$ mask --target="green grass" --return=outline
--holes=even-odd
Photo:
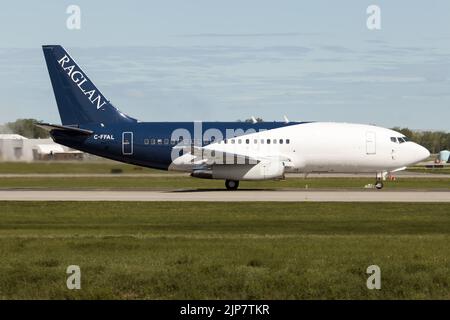
[[[132,203],[114,202],[102,203],[60,202],[0,202],[0,298],[63,299],[103,299],[107,298],[128,299],[300,299],[450,299],[449,241],[450,237],[450,204],[308,203]],[[82,273],[82,290],[72,292],[66,288],[66,267],[72,264],[80,265]],[[366,288],[366,268],[373,263],[381,267],[382,289],[373,291]]]
[[[437,174],[450,174],[450,167],[447,166],[443,168],[432,168],[416,167],[408,168],[407,171],[412,172],[426,173]]]
[[[109,160],[103,160],[99,161],[58,161],[36,162],[24,163],[26,162],[0,162],[0,174],[63,174],[87,174],[91,173],[98,174],[107,174],[111,173],[111,170],[117,170],[127,174],[164,173],[169,174],[177,172],[153,169],[127,164]],[[450,174],[450,167],[429,169],[424,167],[411,167],[406,170],[412,172],[419,172],[441,174]]]
[[[138,166],[107,160],[103,160],[101,161],[82,161],[63,161],[33,162],[29,163],[19,162],[0,162],[0,174],[73,174],[108,174],[115,170],[127,174],[142,174],[149,173],[172,174],[177,172],[145,168]],[[450,174],[450,167],[438,168],[430,169],[422,167],[411,167],[406,170],[412,172],[418,172],[438,174]]]
[[[146,177],[139,176],[133,177],[126,176],[118,177],[18,177],[0,178],[0,189],[18,188],[35,189],[103,189],[107,190],[118,189],[136,189],[140,190],[161,189],[224,189],[224,182],[221,180],[209,180],[178,176]],[[240,185],[240,189],[278,189],[282,188],[287,189],[321,189],[332,188],[363,189],[365,185],[374,183],[374,179],[368,178],[289,178],[282,181],[243,181]],[[450,178],[400,178],[395,181],[385,181],[385,189],[450,189]]]
[[[130,174],[133,173],[139,174],[148,173],[171,173],[169,172],[160,170],[145,168],[113,161],[106,161],[88,162],[67,161],[55,162],[33,162],[29,163],[17,162],[0,162],[0,174],[53,174],[57,173],[74,174],[87,174],[91,173],[100,174],[107,174],[111,173],[111,170],[120,170],[124,173]]]

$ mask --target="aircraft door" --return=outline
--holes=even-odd
[[[366,154],[369,155],[375,155],[376,153],[376,136],[375,132],[366,132]]]
[[[125,155],[132,155],[133,153],[133,132],[123,132],[122,135],[122,154]]]

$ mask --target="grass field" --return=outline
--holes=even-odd
[[[91,173],[100,174],[105,174],[114,173],[113,170],[129,174],[134,173],[138,174],[149,173],[159,173],[163,174],[165,173],[170,174],[170,172],[147,168],[106,160],[105,161],[85,162],[76,161],[70,162],[66,161],[56,162],[33,162],[29,163],[19,162],[0,162],[0,174],[47,174],[51,173],[80,174],[87,174]]]
[[[430,168],[418,167],[408,168],[407,172],[408,171],[411,172],[422,173],[441,174],[450,174],[450,167],[448,166],[447,166],[443,168]]]
[[[114,202],[102,203],[58,202],[0,202],[0,298],[64,299],[68,298],[169,299],[345,299],[349,298],[364,299],[450,299],[449,241],[450,237],[450,204],[292,203],[131,203]],[[82,289],[74,292],[66,288],[66,267],[71,264],[80,265],[82,274]],[[372,264],[381,266],[382,290],[367,290],[365,269]]]
[[[0,182],[0,189],[18,188],[31,189],[101,189],[105,190],[120,189],[137,189],[141,190],[170,189],[224,189],[224,182],[220,180],[212,180],[196,179],[185,176],[175,175],[171,172],[145,168],[111,161],[95,161],[93,162],[40,162],[26,163],[0,162],[0,174],[84,174],[84,176],[74,177],[43,176],[13,177],[1,177]],[[373,184],[375,179],[366,177],[344,178],[291,178],[281,181],[263,181],[251,182],[245,181],[241,182],[240,188],[255,189],[325,189],[329,188],[362,189],[368,184]],[[385,189],[437,189],[450,190],[450,178],[400,178],[395,181],[385,181]],[[112,172],[118,174],[114,176],[86,176],[86,174],[107,174]],[[155,173],[162,174],[162,176],[145,176],[149,173]],[[434,169],[433,173],[443,169]],[[416,167],[411,170],[420,171]],[[136,174],[130,177],[129,174]],[[127,174],[124,176],[119,173]]]
[[[209,180],[178,176],[171,176],[146,177],[131,177],[127,176],[109,177],[67,177],[63,178],[59,177],[9,177],[0,179],[0,189],[18,188],[35,189],[103,189],[107,190],[118,189],[136,189],[140,190],[163,189],[224,189],[224,182],[221,180]],[[282,181],[254,181],[256,182],[245,181],[241,182],[240,189],[278,189],[282,188],[287,189],[325,189],[330,188],[363,189],[365,185],[374,183],[374,179],[370,178],[289,178]],[[450,178],[402,178],[395,181],[385,181],[385,189],[437,189],[450,190]]]
[[[21,162],[0,162],[0,174],[52,174],[56,173],[75,174],[87,174],[91,173],[98,174],[108,174],[118,172],[128,174],[143,174],[148,173],[169,174],[178,173],[171,171],[166,171],[140,167],[134,165],[126,164],[114,161],[104,160],[99,161],[63,161],[33,162],[29,163]],[[408,168],[407,171],[411,172],[415,172],[439,174],[450,174],[450,167],[431,169],[416,166]]]

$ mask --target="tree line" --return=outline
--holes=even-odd
[[[427,148],[432,153],[437,153],[442,150],[450,150],[450,133],[443,131],[426,131],[412,130],[408,128],[394,127],[393,130],[400,132],[406,136],[411,140]],[[34,125],[34,124],[40,122],[35,119],[19,119],[13,122],[10,122],[0,127],[0,132],[5,133],[13,133],[21,135],[28,138],[48,138],[49,136],[47,131]],[[264,120],[258,117],[256,122],[261,122]],[[252,122],[252,119],[247,119],[243,122]]]
[[[29,138],[37,139],[38,138],[49,138],[49,132],[39,127],[35,126],[35,124],[41,121],[34,119],[18,119],[13,122],[9,122],[4,125],[0,126],[0,133],[8,133],[17,134]]]
[[[428,149],[432,153],[437,153],[442,150],[450,150],[450,133],[442,131],[433,131],[429,130],[425,131],[412,130],[408,128],[404,128],[394,127],[393,130],[400,132],[410,139],[410,140],[415,142],[423,146]]]

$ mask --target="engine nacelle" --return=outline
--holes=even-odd
[[[262,161],[255,165],[244,164],[240,165],[232,164],[226,165],[213,165],[211,170],[199,170],[192,173],[193,177],[208,179],[217,179],[242,180],[261,180],[283,178],[285,169],[283,162],[279,161]]]

